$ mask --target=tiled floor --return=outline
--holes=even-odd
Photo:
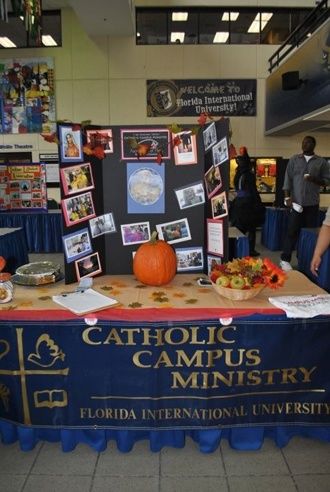
[[[112,442],[108,447],[103,453],[97,453],[82,443],[72,452],[63,454],[59,443],[40,443],[31,452],[21,452],[17,444],[0,446],[0,492],[57,492],[61,491],[74,492],[227,492],[330,492],[330,443],[295,437],[284,449],[278,449],[272,440],[265,440],[261,451],[237,451],[230,448],[227,441],[223,441],[219,449],[211,454],[204,454],[199,451],[197,445],[188,438],[183,449],[164,448],[160,453],[152,453],[147,442],[138,442],[131,452],[126,454],[120,453]]]
[[[104,452],[98,453],[83,444],[78,445],[73,452],[63,453],[59,443],[39,443],[32,452],[21,452],[18,444],[8,445],[0,445],[0,492],[118,492],[289,492],[330,492],[330,443],[295,437],[282,449],[278,448],[272,440],[266,439],[260,451],[239,451],[231,449],[226,440],[222,440],[220,448],[211,454],[203,454],[189,437],[183,449],[165,448],[159,453],[151,453],[148,442],[138,442],[131,452],[124,454],[118,451],[114,443],[110,442]],[[268,256],[274,261],[279,262],[279,252],[270,252],[258,244],[257,248],[264,256]],[[40,255],[30,255],[30,261],[41,259]],[[52,259],[62,262],[62,255],[54,255]]]

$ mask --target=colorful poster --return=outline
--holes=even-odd
[[[7,200],[5,208],[11,210],[22,210],[47,209],[47,199],[46,180],[45,165],[36,163],[38,164],[28,164],[22,165],[12,164],[7,166],[7,177],[8,181],[6,182],[7,190],[6,189]]]
[[[50,133],[56,130],[56,126],[54,80],[54,63],[52,58],[35,58],[31,59],[14,59],[0,60],[0,134]]]

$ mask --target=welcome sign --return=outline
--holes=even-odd
[[[293,424],[325,425],[330,423],[330,393],[328,345],[328,321],[326,317],[305,321],[286,320],[285,316],[256,316],[238,319],[228,326],[223,326],[217,321],[166,323],[144,323],[102,322],[90,326],[80,321],[62,322],[38,322],[2,323],[0,344],[0,419],[27,425],[56,427],[157,429],[193,428],[200,429],[252,425]]]
[[[256,79],[230,79],[216,80],[202,79],[192,80],[147,80],[147,116],[151,117],[170,116],[200,116],[203,112],[213,116],[221,116],[225,117],[236,116],[256,116]]]

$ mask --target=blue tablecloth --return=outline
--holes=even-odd
[[[173,347],[171,339],[176,329],[178,334],[195,332],[189,343],[181,338],[187,364],[182,373],[186,377],[198,369],[187,362],[194,360],[195,365],[201,366],[202,341],[209,339],[210,329],[218,323],[216,319],[181,322],[144,322],[138,330],[138,322],[99,321],[97,325],[84,324],[84,320],[62,321],[48,320],[45,312],[45,321],[2,321],[2,354],[0,369],[8,397],[2,399],[0,430],[2,442],[8,444],[19,441],[22,450],[31,450],[40,441],[61,442],[63,451],[72,451],[78,443],[86,443],[97,451],[105,451],[108,441],[114,440],[120,451],[128,453],[139,440],[149,440],[151,450],[158,453],[164,446],[183,447],[187,436],[191,437],[198,445],[201,452],[209,453],[217,449],[222,439],[228,439],[231,448],[242,450],[255,450],[261,447],[265,438],[272,438],[279,447],[284,446],[296,435],[330,441],[330,427],[328,411],[330,389],[328,379],[329,317],[320,316],[316,319],[288,320],[285,315],[256,315],[235,319],[233,326],[221,326],[222,345],[230,344],[227,363],[215,352],[211,370],[217,370],[225,378],[238,368],[237,378],[229,384],[210,385],[206,393],[193,382],[179,389],[170,387],[172,370],[176,370],[171,361],[178,349],[177,342]],[[190,417],[190,425],[182,424],[171,415],[173,408],[199,409],[214,408],[214,416]],[[152,343],[157,337],[149,331],[155,326],[168,333],[168,342],[159,347]],[[170,417],[158,415],[158,420],[167,423],[159,427],[148,414],[158,409],[168,409]],[[246,360],[230,362],[229,354],[235,351],[236,336],[240,354],[246,353]],[[125,410],[135,407],[136,415],[133,420],[116,414],[114,408]],[[222,425],[203,427],[202,423],[204,419],[217,419]],[[138,348],[143,348],[142,367],[133,356],[141,353]],[[132,336],[124,347],[122,338],[129,330]],[[136,425],[135,419],[150,419],[150,424]],[[153,367],[144,365],[153,351]],[[161,394],[161,398],[148,398],[149,390],[153,394]],[[157,382],[156,386],[148,382],[151,375]],[[142,378],[137,377],[140,371],[147,371]],[[146,410],[146,414],[137,410],[139,405]],[[211,345],[218,343],[211,335]],[[130,387],[135,394],[130,401]],[[22,419],[31,423],[14,423]],[[237,413],[231,414],[230,408],[235,408]],[[192,358],[196,347],[197,359]],[[148,339],[151,344],[145,352]],[[287,370],[289,359],[292,367]]]
[[[241,258],[249,255],[249,241],[247,236],[242,233],[235,227],[229,227],[229,233],[228,231],[229,241],[229,260],[232,260],[234,258]]]
[[[19,227],[24,229],[26,242],[29,253],[55,253],[63,251],[62,238],[62,217],[60,211],[44,213],[14,213],[12,212],[0,213],[0,227]]]
[[[261,236],[261,242],[268,250],[274,251],[281,250],[284,238],[287,230],[289,209],[276,208],[266,207],[266,212],[265,221],[262,227]]]
[[[159,452],[163,447],[170,446],[176,448],[184,448],[186,437],[190,437],[198,444],[200,452],[209,453],[216,451],[219,447],[221,439],[227,439],[232,448],[238,450],[257,450],[261,448],[265,438],[273,439],[277,447],[284,447],[295,436],[317,439],[330,442],[330,428],[326,426],[322,427],[280,426],[229,428],[214,430],[126,430],[83,429],[79,430],[67,429],[51,429],[35,428],[20,426],[0,420],[0,435],[4,444],[11,444],[18,441],[22,450],[31,451],[39,441],[60,442],[64,452],[72,452],[79,443],[86,443],[97,452],[101,452],[105,450],[109,441],[113,440],[121,452],[128,452],[132,450],[136,442],[148,439],[151,452]]]
[[[330,248],[323,254],[318,276],[317,277],[312,274],[310,270],[310,264],[313,254],[318,235],[319,229],[310,229],[306,228],[301,230],[297,247],[298,265],[298,269],[303,273],[311,280],[330,293]]]
[[[272,251],[277,251],[282,249],[284,238],[286,234],[288,225],[289,208],[278,208],[266,207],[266,212],[265,221],[262,227],[261,236],[261,243],[268,249]],[[325,214],[325,210],[319,210],[319,225],[321,225],[324,219]]]
[[[24,230],[21,228],[0,228],[0,255],[6,259],[6,266],[4,270],[13,274],[19,266],[28,263],[29,259]]]

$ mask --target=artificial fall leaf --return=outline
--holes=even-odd
[[[181,138],[179,136],[175,136],[172,142],[173,147],[179,146],[181,142]]]
[[[195,126],[190,129],[192,130],[190,130],[192,135],[197,135],[200,129],[200,127],[199,126]]]
[[[187,295],[181,292],[177,292],[173,294],[173,297],[180,298],[182,298],[186,296]]]
[[[142,306],[142,304],[138,302],[133,302],[129,304],[128,307],[134,308],[138,308]]]
[[[105,291],[109,291],[113,289],[113,287],[109,286],[105,286],[107,285],[103,286],[102,285],[101,290]]]
[[[204,126],[206,123],[208,118],[208,114],[206,113],[202,113],[198,119],[197,121],[200,126]]]
[[[20,305],[20,307],[31,307],[33,306],[33,302],[31,301],[24,301],[26,302],[21,302]]]
[[[118,280],[119,281],[113,281],[112,284],[117,287],[120,288],[126,288],[128,287],[127,283],[126,283],[122,281]]]
[[[100,146],[96,146],[93,150],[92,154],[100,160],[104,158],[105,156],[104,148]]]
[[[193,298],[189,299],[188,299],[184,302],[187,304],[194,304],[198,302],[198,300]]]
[[[51,296],[41,296],[37,298],[42,301],[50,300],[51,298]]]
[[[81,122],[81,127],[83,128],[87,126],[91,125],[91,120],[85,120]]]
[[[171,133],[176,134],[182,132],[182,126],[181,128],[178,124],[174,123],[174,124],[167,126],[167,127]]]
[[[90,145],[91,144],[87,144],[83,146],[83,152],[87,155],[92,155],[93,153],[93,151]]]
[[[17,305],[12,305],[8,306],[5,306],[1,308],[1,310],[6,311],[14,310],[17,309]]]
[[[156,291],[152,293],[152,296],[155,297],[161,297],[167,294],[164,293],[166,292],[161,291]]]
[[[58,140],[56,132],[54,132],[49,134],[43,133],[41,135],[46,142],[59,144],[59,140]]]
[[[157,153],[156,162],[159,165],[161,165],[163,161],[163,154],[161,150],[160,149]]]
[[[170,300],[166,297],[162,297],[160,296],[158,297],[154,297],[154,302],[165,303],[163,302],[167,302]]]
[[[148,286],[140,284],[138,286],[137,284],[135,288],[140,289],[144,289]]]

